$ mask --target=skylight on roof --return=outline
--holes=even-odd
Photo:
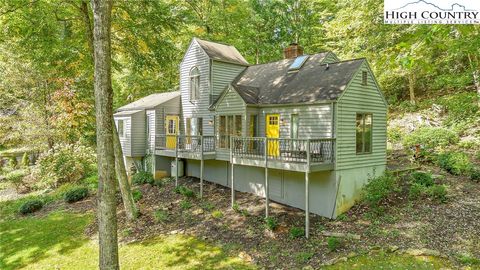
[[[299,70],[303,65],[306,61],[308,59],[309,55],[301,55],[303,56],[298,56],[290,66],[288,69],[288,71],[292,71]]]

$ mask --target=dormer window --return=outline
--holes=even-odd
[[[190,98],[190,101],[195,101],[199,99],[200,93],[199,95],[200,89],[200,73],[198,68],[197,67],[193,67],[190,72],[189,79],[190,77],[190,90],[189,94]]]

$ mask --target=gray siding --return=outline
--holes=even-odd
[[[331,52],[330,51],[322,62],[325,63],[334,63],[340,61],[339,58],[333,53]]]
[[[230,88],[217,106],[215,112],[216,116],[223,115],[243,115],[242,124],[242,134],[245,135],[246,133],[246,106],[243,100],[236,91]],[[217,159],[222,160],[229,160],[229,156],[230,152],[227,150],[217,149]],[[218,117],[215,122],[216,124],[216,130],[219,130],[219,126],[220,122]]]
[[[157,114],[156,110],[151,109],[153,110],[147,110],[146,113],[146,123],[148,123],[149,135],[149,137],[146,137],[146,141],[145,141],[147,152],[151,153],[154,151],[155,145],[155,137],[157,133],[157,130],[156,125],[157,127],[156,119],[161,116]]]
[[[212,72],[211,76],[212,80],[212,92],[211,103],[215,101],[218,97],[225,89],[245,68],[244,66],[216,61],[212,61]]]
[[[337,149],[336,153],[337,157],[336,166],[337,170],[379,165],[386,165],[386,116],[387,110],[385,102],[375,82],[367,63],[365,62],[357,73],[339,101],[337,105]],[[356,113],[373,113],[372,153],[368,154],[356,154],[356,133],[355,129]],[[368,71],[368,81],[366,86],[362,85],[362,71]]]
[[[210,76],[210,60],[195,40],[193,40],[188,49],[180,66],[180,88],[183,114],[181,124],[181,131],[186,129],[184,128],[185,118],[191,117],[195,118],[199,117],[203,117],[203,127],[204,135],[214,135],[214,130],[212,125],[208,125],[208,121],[213,121],[213,114],[208,110],[210,103],[210,84],[209,80]],[[200,99],[194,102],[190,102],[189,97],[189,78],[190,70],[194,67],[198,67],[200,74]]]
[[[180,97],[176,97],[160,105],[155,108],[156,116],[156,126],[155,133],[158,135],[165,135],[165,116],[168,115],[176,115],[180,116],[180,121],[181,119],[181,99]],[[180,122],[180,126],[181,128],[183,122],[181,120]]]
[[[129,116],[118,116],[114,118],[117,130],[118,130],[118,122],[119,120],[123,120],[124,126],[124,136],[119,138],[122,148],[123,155],[126,156],[132,156],[131,147],[131,117]]]
[[[146,139],[145,112],[141,111],[136,113],[131,116],[131,157],[140,157],[145,155],[146,143]]]
[[[291,114],[298,114],[299,120],[298,138],[328,138],[332,136],[332,104],[316,104],[314,105],[302,105],[283,107],[269,107],[259,108],[258,120],[259,122],[259,137],[265,137],[265,123],[267,114],[279,114],[281,119],[283,119],[283,124],[280,125],[280,138],[290,138],[290,130]]]

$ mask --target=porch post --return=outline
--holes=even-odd
[[[201,156],[200,173],[200,198],[204,197],[203,196],[203,185],[204,167],[204,143],[203,134],[200,138],[201,148]]]
[[[309,229],[310,225],[309,216],[309,183],[310,163],[310,139],[308,139],[307,142],[307,158],[305,176],[305,237],[309,239]]]
[[[268,169],[268,140],[265,136],[264,141],[264,153],[265,173],[265,204],[266,202],[265,209],[265,217],[268,218],[269,216],[269,188]]]
[[[234,172],[233,153],[233,137],[230,137],[230,155],[231,173],[231,205],[232,209],[235,203],[235,198],[234,179]]]
[[[179,137],[177,136],[174,138],[176,139],[175,150],[175,160],[176,166],[175,183],[176,188],[178,185],[178,178],[179,170],[178,165],[179,167],[178,163],[179,165],[178,158],[178,151],[179,141]]]

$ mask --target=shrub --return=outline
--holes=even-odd
[[[431,174],[423,172],[415,172],[411,174],[411,179],[412,183],[413,183],[427,187],[432,186],[434,185],[434,181]]]
[[[84,185],[85,185],[92,190],[93,190],[97,189],[98,185],[98,176],[96,173],[85,178],[80,182]]]
[[[152,185],[154,184],[154,180],[153,175],[149,172],[141,172],[143,171],[135,173],[132,177],[132,183],[136,185],[150,184]]]
[[[417,183],[412,183],[409,190],[409,198],[413,200],[419,199],[425,192],[425,186],[422,185]]]
[[[445,152],[437,155],[437,164],[448,172],[455,175],[461,175],[469,172],[474,168],[467,154],[460,152]]]
[[[88,196],[88,188],[84,187],[74,187],[66,192],[64,195],[64,199],[67,203],[71,203],[76,202],[82,200]]]
[[[13,156],[9,158],[9,161],[8,166],[12,169],[16,169],[18,165],[18,162],[15,156]]]
[[[393,192],[397,191],[399,187],[398,188],[398,183],[396,178],[392,174],[386,173],[381,176],[376,178],[370,179],[367,185],[365,185],[363,192],[363,199],[369,207],[375,208],[379,206],[380,202]]]
[[[195,193],[190,189],[184,186],[177,186],[176,188],[175,186],[174,192],[175,192],[189,198],[191,198],[195,196]]]
[[[218,219],[222,218],[224,216],[223,212],[220,211],[220,210],[216,210],[211,213],[211,214],[213,218]]]
[[[239,207],[238,203],[235,202],[232,207],[232,208],[236,213],[240,213],[241,212],[240,205]]]
[[[135,190],[132,190],[132,195],[134,202],[136,202],[140,201],[143,197],[143,195],[141,191],[137,189],[133,189]]]
[[[447,190],[445,185],[436,185],[429,187],[426,191],[427,195],[435,200],[440,201],[438,202],[444,203],[448,200],[447,195]]]
[[[168,212],[162,209],[157,209],[154,213],[154,218],[157,223],[162,223],[168,221],[169,217]]]
[[[305,232],[304,234],[304,229],[300,227],[292,227],[289,231],[289,235],[291,239],[293,239],[298,238],[304,236]]]
[[[55,146],[55,148],[44,153],[40,156],[34,169],[33,172],[34,177],[38,180],[38,184],[40,188],[51,187],[56,187],[64,183],[77,183],[86,176],[92,174],[95,170],[95,163],[96,159],[93,149],[79,144],[62,144]]]
[[[472,169],[470,172],[470,179],[476,182],[480,182],[480,170],[478,169]]]
[[[192,203],[190,201],[186,200],[182,200],[180,203],[180,207],[182,210],[186,210],[191,208],[192,207]],[[213,213],[212,214],[213,216]]]
[[[278,222],[276,218],[272,217],[268,217],[266,218],[265,219],[265,226],[268,230],[273,231],[278,227]]]
[[[27,152],[25,152],[22,158],[22,167],[23,167],[27,168],[30,164],[30,161],[29,156]]]
[[[403,144],[405,148],[410,148],[415,147],[415,145],[419,144],[426,148],[432,149],[438,147],[445,147],[452,144],[456,144],[459,140],[458,135],[454,132],[448,129],[437,127],[422,127],[404,136]]]
[[[401,128],[397,127],[387,128],[387,137],[388,141],[395,144],[396,143],[400,143],[405,135]]]
[[[22,185],[24,185],[23,178],[29,173],[25,170],[17,170],[9,172],[5,176],[5,180],[10,183],[14,185],[17,191],[19,190]]]
[[[32,199],[25,202],[20,206],[19,211],[23,215],[35,212],[39,210],[43,207],[43,202],[40,200],[36,199]]]
[[[343,244],[343,243],[339,238],[331,236],[327,238],[327,246],[330,252],[332,252],[338,250]]]

